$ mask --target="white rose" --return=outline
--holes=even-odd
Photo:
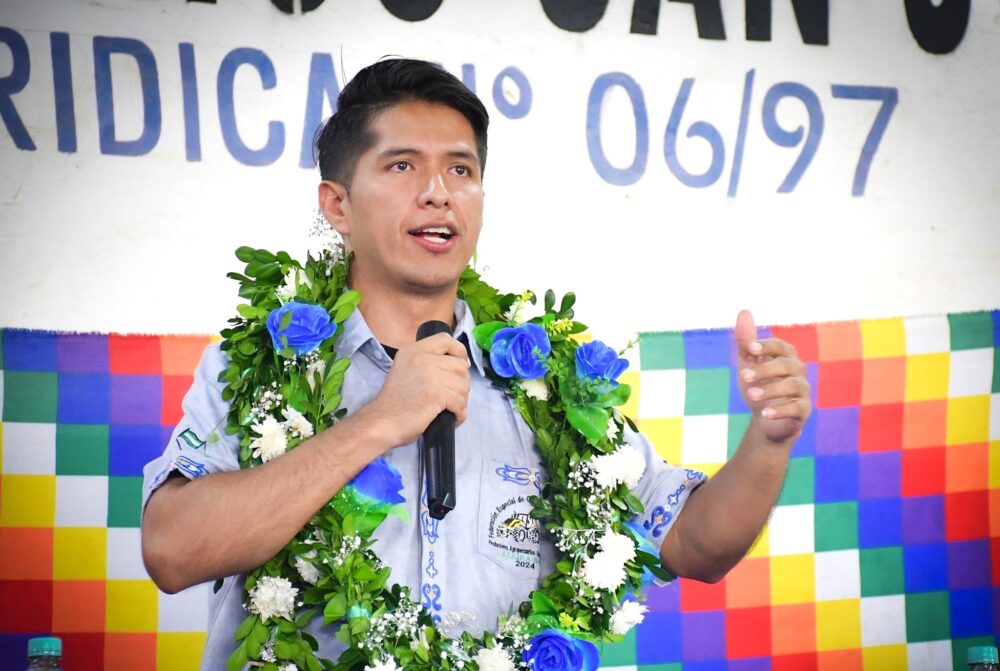
[[[254,613],[259,614],[263,621],[276,616],[291,619],[294,613],[294,604],[298,591],[288,579],[264,575],[250,592],[251,605],[250,610]]]
[[[612,633],[623,635],[628,633],[634,626],[643,622],[645,613],[648,612],[648,608],[634,601],[625,601],[615,612],[612,616],[610,621]]]
[[[515,666],[508,653],[500,646],[489,648],[482,648],[477,654],[474,660],[481,671],[515,671]]]
[[[262,422],[251,425],[251,429],[260,435],[251,441],[250,446],[253,450],[253,456],[266,462],[285,453],[287,446],[287,438],[283,425],[272,416],[268,415]]]
[[[522,380],[520,384],[525,393],[528,397],[543,401],[547,401],[549,397],[549,393],[544,378],[537,378],[539,379]]]

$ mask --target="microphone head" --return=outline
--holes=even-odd
[[[416,338],[417,341],[430,337],[439,333],[451,333],[451,327],[447,324],[438,320],[433,320],[422,323],[418,328]]]

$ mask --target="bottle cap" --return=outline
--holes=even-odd
[[[972,664],[976,663],[983,664],[996,664],[1000,663],[1000,656],[998,656],[998,649],[993,646],[970,646],[967,651],[967,663]]]
[[[62,650],[62,643],[60,638],[56,637],[39,637],[28,640],[28,657],[51,656],[60,657]]]

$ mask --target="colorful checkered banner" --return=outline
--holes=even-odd
[[[623,643],[603,649],[602,668],[690,671],[912,670],[962,669],[967,646],[995,643],[1000,626],[1000,310],[907,319],[866,320],[762,329],[762,333],[792,342],[807,367],[816,409],[792,451],[787,478],[771,520],[749,555],[718,585],[681,580],[650,591],[648,617]],[[50,632],[63,638],[67,670],[181,671],[198,668],[206,628],[208,584],[173,595],[159,593],[142,568],[139,543],[141,468],[162,450],[180,416],[180,403],[207,337],[89,335],[7,329],[0,332],[0,451],[0,671],[21,671],[28,637]],[[750,417],[736,389],[731,330],[641,333],[637,368],[622,377],[636,392],[623,411],[634,418],[667,461],[714,473],[735,450]],[[201,438],[181,433],[182,448],[196,458]]]

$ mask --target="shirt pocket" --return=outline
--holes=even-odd
[[[479,553],[510,575],[520,579],[538,581],[541,571],[541,554],[542,530],[539,521],[530,516],[532,506],[527,497],[539,494],[538,481],[540,475],[537,469],[484,458],[482,467],[477,520],[477,549]]]

